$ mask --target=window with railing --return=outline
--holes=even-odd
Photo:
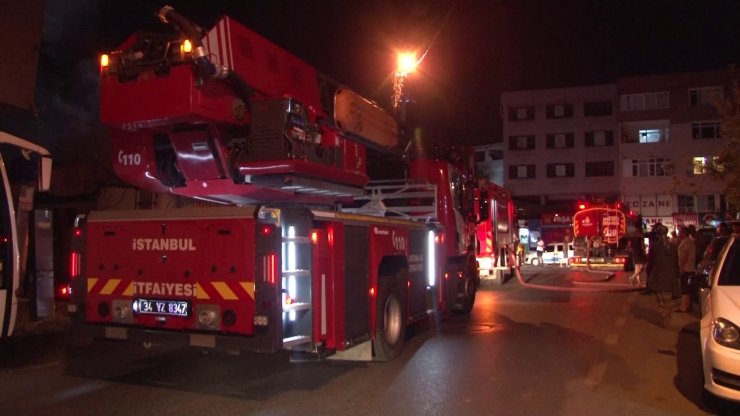
[[[677,194],[677,207],[678,213],[691,213],[696,212],[696,207],[694,195]]]
[[[694,122],[691,124],[692,128],[692,135],[693,139],[697,140],[708,139],[716,139],[720,138],[720,123],[715,121],[709,122]]]
[[[684,194],[677,194],[677,209],[679,213],[711,212],[716,212],[717,208],[715,197],[713,194],[700,194],[696,195]]]
[[[707,87],[690,88],[688,91],[689,104],[691,107],[706,106],[711,106],[717,101],[722,99],[724,95],[724,89],[720,86],[711,86]]]
[[[638,135],[639,143],[654,143],[668,141],[668,129],[638,129]]]
[[[644,158],[640,159],[630,159],[626,161],[626,165],[624,171],[624,176],[641,177],[653,177],[668,176],[673,174],[673,165],[670,158]]]
[[[669,109],[669,92],[652,92],[650,93],[628,94],[620,95],[620,111],[640,111],[660,109]]]

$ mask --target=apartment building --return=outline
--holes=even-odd
[[[725,142],[720,136],[720,120],[712,102],[723,99],[730,90],[732,75],[729,70],[622,78],[618,79],[620,148],[621,169],[620,194],[627,207],[640,214],[647,223],[659,221],[669,225],[679,222],[700,225],[713,216],[725,212],[726,202],[722,194],[723,184],[712,179],[709,174]]]
[[[524,208],[529,219],[550,218],[552,212],[572,212],[576,202],[582,198],[623,202],[649,224],[658,221],[668,224],[676,222],[702,224],[713,216],[724,215],[726,202],[722,194],[723,184],[712,179],[709,174],[724,143],[720,136],[720,120],[711,102],[728,94],[732,80],[738,78],[729,70],[700,72],[620,78],[613,84],[507,92],[502,93],[504,186],[512,192],[519,206]]]
[[[519,206],[524,208],[529,218],[539,218],[543,212],[572,212],[575,201],[586,197],[615,200],[619,197],[619,156],[617,134],[617,84],[509,92],[502,93],[504,175],[504,185],[515,197]]]

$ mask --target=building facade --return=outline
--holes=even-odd
[[[616,84],[569,88],[508,92],[502,93],[504,173],[504,184],[527,211],[527,215],[539,217],[543,211],[572,211],[575,201],[586,197],[609,199],[615,199],[619,196],[617,121],[617,95]]]
[[[503,137],[503,184],[510,191],[528,219],[536,221],[572,214],[579,200],[612,202],[621,201],[635,213],[643,216],[647,224],[660,221],[666,224],[685,223],[701,225],[713,217],[726,215],[727,207],[722,192],[723,184],[712,179],[709,173],[715,166],[716,158],[726,142],[720,138],[720,120],[711,102],[729,93],[734,74],[728,70],[622,78],[611,84],[551,89],[503,92],[502,97]]]
[[[706,71],[702,72],[623,78],[618,79],[620,148],[621,168],[620,195],[625,204],[635,212],[641,214],[648,224],[659,221],[669,225],[679,225],[678,222],[704,226],[714,216],[725,216],[727,208],[722,192],[723,184],[711,178],[710,172],[715,168],[716,157],[726,143],[720,136],[720,122],[718,114],[712,103],[723,98],[730,91],[732,76],[729,71]]]

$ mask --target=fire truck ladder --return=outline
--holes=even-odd
[[[357,208],[346,208],[342,211],[387,217],[396,217],[427,222],[437,221],[437,186],[424,180],[385,180],[370,182],[365,188],[365,195],[354,198],[355,202],[362,205]]]
[[[310,234],[311,220],[300,210],[285,210],[284,214],[286,218],[282,232],[282,256],[283,262],[281,270],[282,308],[282,344],[284,349],[293,351],[312,352],[314,348],[312,340],[312,295],[311,291],[312,281],[312,260]]]

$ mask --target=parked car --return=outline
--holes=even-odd
[[[713,237],[703,253],[696,253],[702,256],[698,264],[696,273],[708,279],[711,272],[715,264],[717,258],[722,249],[730,237],[728,236]]]
[[[705,397],[710,400],[716,397],[740,402],[740,236],[736,235],[728,238],[722,249],[719,253],[709,276],[709,281],[700,291],[702,315],[700,325],[700,338],[702,354]]]
[[[563,247],[565,243],[551,243],[546,245],[542,260],[543,264],[551,264],[568,265],[568,258],[574,256],[574,252],[571,244],[568,244],[568,252],[564,253]],[[526,264],[539,265],[539,259],[535,250],[532,250],[525,256],[524,261]]]

